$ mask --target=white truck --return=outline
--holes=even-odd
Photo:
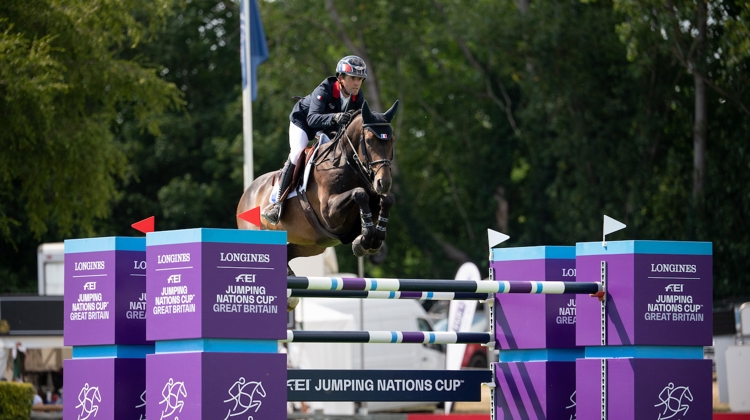
[[[38,256],[38,294],[41,296],[62,296],[64,293],[64,242],[57,243],[46,243],[39,245],[37,250]]]
[[[349,329],[371,331],[433,331],[434,327],[430,318],[417,300],[303,298],[297,309],[297,318],[302,329],[329,330]],[[354,369],[377,370],[445,370],[445,346],[438,344],[352,344],[330,343],[290,343],[290,355],[297,358],[299,365],[294,367],[306,369]],[[367,402],[365,406],[369,412],[423,409],[434,409],[438,402],[427,403],[417,402]],[[326,414],[350,414],[354,409],[354,405],[349,403],[310,404],[312,408],[322,408]],[[339,313],[335,318],[329,314],[327,321],[310,312],[322,308]]]

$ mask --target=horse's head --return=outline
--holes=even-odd
[[[266,397],[266,391],[262,385],[262,383],[258,382],[257,385],[256,389],[255,387],[255,392],[256,392],[262,397]]]
[[[377,194],[384,195],[389,192],[392,184],[391,171],[391,164],[395,156],[395,142],[391,122],[398,109],[398,99],[386,113],[373,113],[366,102],[363,104],[361,117],[354,120],[347,129],[347,135],[358,143],[353,146],[360,155],[360,161],[365,172],[372,183],[372,187]]]

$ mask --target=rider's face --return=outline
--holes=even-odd
[[[350,95],[354,95],[358,94],[362,83],[364,79],[361,77],[346,75],[339,76],[339,81],[343,86],[345,91],[350,93]]]

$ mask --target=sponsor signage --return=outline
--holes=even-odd
[[[298,370],[290,369],[287,373],[287,397],[289,401],[481,401],[481,385],[492,380],[491,370],[439,371],[417,370],[410,371],[392,370]]]
[[[145,238],[115,237],[65,240],[64,276],[64,342],[65,346],[127,344],[138,345],[146,344],[146,243]]]
[[[216,229],[190,229],[186,230],[149,233],[147,237],[148,311],[146,334],[151,340],[165,340],[198,338],[277,339],[286,338],[286,234],[261,235],[256,231],[247,231]]]
[[[712,305],[713,301],[712,276],[713,267],[712,244],[704,242],[647,241],[613,241],[605,249],[598,243],[577,243],[577,279],[581,281],[599,281],[603,269],[607,276],[607,288],[608,345],[626,345],[710,346],[712,342],[713,332]],[[577,295],[576,300],[579,323],[577,334],[577,345],[596,346],[600,344],[600,302],[585,295]]]

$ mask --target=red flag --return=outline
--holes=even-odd
[[[154,232],[155,224],[155,216],[152,216],[130,225],[135,229],[143,233]]]
[[[259,227],[261,227],[260,212],[260,207],[256,207],[238,215],[239,218]]]

